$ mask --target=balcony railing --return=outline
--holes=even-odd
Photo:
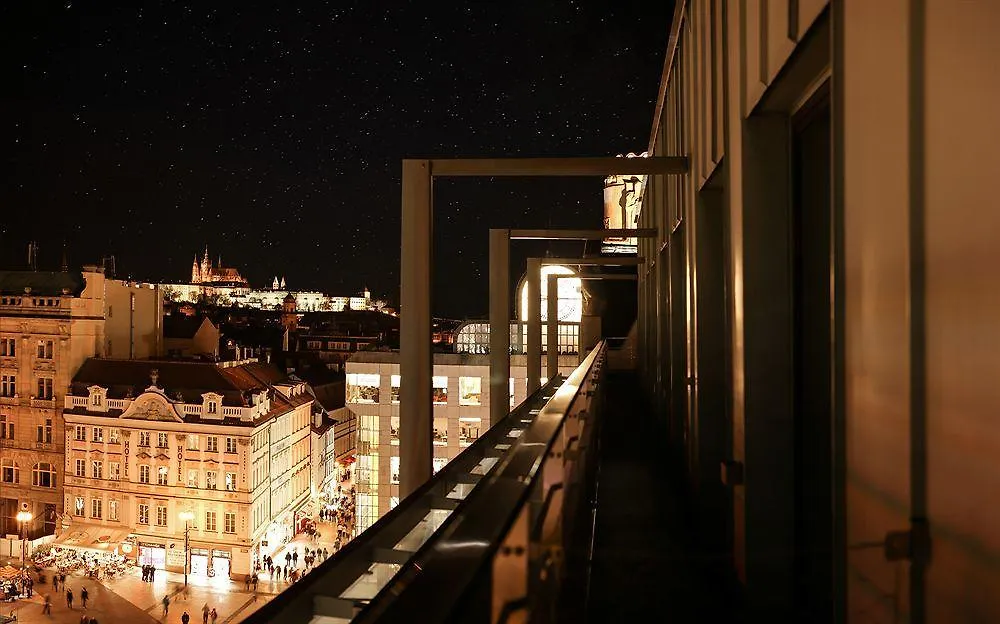
[[[339,552],[244,621],[252,624],[276,621],[293,623],[320,622],[446,622],[501,622],[517,615],[544,613],[552,608],[560,591],[559,580],[565,576],[564,552],[576,528],[574,521],[588,499],[588,489],[594,481],[595,453],[590,450],[599,416],[600,390],[606,347],[602,342],[566,380],[556,377],[489,430],[425,484]]]

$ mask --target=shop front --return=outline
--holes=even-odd
[[[147,542],[139,542],[138,547],[138,565],[142,566],[146,565],[150,565],[157,569],[166,569],[166,549],[163,544],[159,544]]]
[[[209,549],[193,548],[191,550],[191,557],[190,568],[192,576],[208,576],[209,572]]]
[[[307,499],[294,513],[294,533],[304,533],[313,523],[313,517],[317,511],[317,507],[313,500]]]
[[[231,577],[232,565],[232,555],[230,551],[217,549],[212,549],[212,555],[210,573],[213,577],[227,579]]]

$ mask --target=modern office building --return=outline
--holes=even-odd
[[[54,544],[86,548],[100,546],[123,553],[138,563],[180,572],[184,569],[185,529],[189,531],[192,573],[238,578],[250,573],[253,558],[271,553],[293,536],[297,512],[311,499],[311,432],[314,398],[303,383],[288,378],[274,367],[251,360],[214,363],[177,361],[88,359],[74,376],[64,401],[66,483],[64,488],[66,520]]]
[[[64,455],[63,408],[66,391],[74,374],[88,357],[146,358],[163,354],[162,295],[155,286],[108,279],[100,266],[84,266],[82,271],[0,271],[0,535],[19,534],[23,528],[32,539],[53,533],[64,510],[62,492]],[[32,519],[22,528],[15,518],[21,510],[31,512]]]

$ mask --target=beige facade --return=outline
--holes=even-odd
[[[830,612],[836,621],[995,621],[1000,618],[999,530],[994,459],[1000,452],[996,356],[1000,330],[992,319],[999,292],[995,270],[1000,214],[993,206],[1000,83],[995,79],[1000,3],[898,0],[731,2],[700,0],[681,3],[678,48],[670,57],[649,148],[653,155],[690,157],[689,176],[650,176],[638,227],[659,228],[659,238],[641,241],[639,344],[646,385],[656,401],[670,443],[683,450],[711,539],[734,552],[734,565],[753,609],[771,616]],[[883,544],[889,534],[910,531],[914,547],[887,555]]]
[[[241,578],[250,572],[254,556],[271,551],[290,535],[293,511],[309,496],[309,430],[312,400],[303,383],[285,383],[276,370],[250,361],[225,363],[89,360],[73,380],[73,393],[65,398],[65,507],[68,511],[55,543],[89,547],[85,535],[92,541],[103,535],[112,547],[141,563],[176,571],[184,571],[184,514],[190,514],[191,573]]]
[[[354,460],[357,443],[357,416],[349,408],[343,407],[330,412],[327,416],[315,415],[312,439],[312,464],[313,468],[312,485],[312,494],[316,497],[324,496],[332,497],[343,473]]]
[[[357,491],[356,508],[356,530],[359,534],[399,502],[399,395],[400,381],[398,352],[360,352],[352,356],[345,366],[347,377],[346,396],[347,408],[357,414],[358,424],[357,460],[354,478]],[[454,354],[435,354],[432,382],[434,389],[434,444],[433,471],[437,471],[472,443],[490,427],[489,361],[486,355]],[[527,373],[524,355],[512,355],[510,393],[506,399],[511,407],[522,402],[527,396]],[[559,369],[562,374],[568,374],[579,364],[577,355],[559,356]]]
[[[4,426],[0,438],[0,535],[19,532],[14,516],[23,507],[30,511],[34,518],[28,531],[34,536],[53,533],[62,510],[64,439],[62,411],[67,386],[75,373],[87,358],[96,356],[147,357],[158,355],[162,350],[161,296],[155,288],[107,279],[100,268],[88,265],[82,272],[0,271],[0,425]]]

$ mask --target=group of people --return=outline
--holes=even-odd
[[[29,575],[22,572],[22,575],[8,580],[0,584],[0,591],[2,591],[4,600],[15,600],[23,595],[24,597],[31,598],[33,594],[33,588],[34,582]]]
[[[151,583],[154,581],[156,569],[153,565],[146,564],[142,566],[142,581]]]
[[[213,607],[211,608],[205,603],[202,609],[203,619],[203,624],[216,624],[219,616],[217,610]],[[189,624],[191,619],[190,614],[186,611],[182,612],[181,620],[182,624]],[[166,595],[164,598],[164,618],[167,615],[169,607],[169,599]]]

